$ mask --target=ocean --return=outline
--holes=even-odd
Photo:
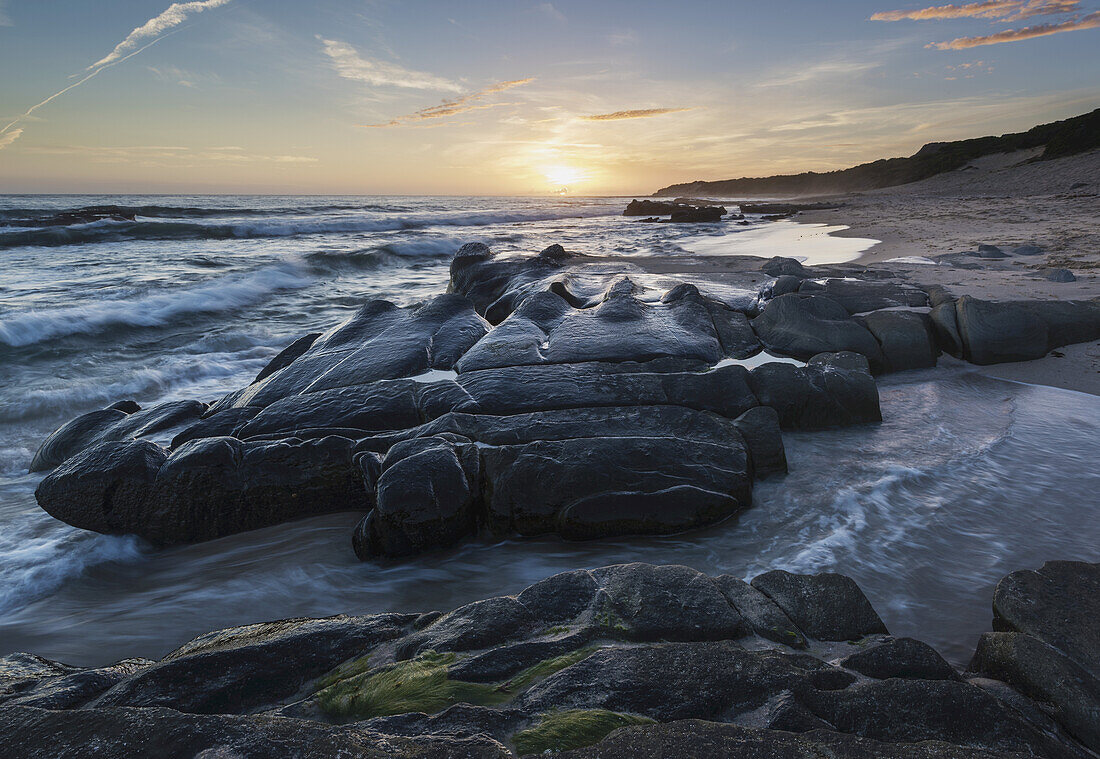
[[[956,664],[964,664],[978,633],[989,628],[991,587],[1005,573],[1053,559],[1100,560],[1100,522],[1089,513],[1100,479],[1091,463],[1100,428],[1100,397],[991,379],[947,358],[938,369],[892,376],[879,381],[885,421],[878,426],[785,434],[791,475],[757,484],[752,510],[710,529],[677,536],[570,543],[553,540],[471,541],[449,551],[393,563],[358,563],[350,548],[350,533],[360,514],[335,514],[194,545],[158,551],[132,537],[100,536],[68,527],[38,509],[32,493],[41,476],[27,474],[30,458],[46,435],[73,416],[128,398],[146,406],[183,397],[209,401],[250,381],[271,357],[302,333],[327,329],[375,297],[410,306],[446,289],[450,256],[465,242],[481,241],[498,251],[537,251],[555,242],[589,255],[782,254],[821,264],[851,260],[874,241],[828,237],[831,227],[749,219],[748,225],[648,225],[619,215],[629,198],[537,198],[190,196],[0,196],[0,655],[24,650],[78,665],[102,664],[128,656],[161,656],[197,634],[221,627],[286,617],[442,609],[521,588],[558,571],[628,561],[683,563],[706,572],[750,577],[768,569],[843,572],[855,576],[893,632],[928,640]],[[114,219],[65,216],[90,206],[113,206]]]

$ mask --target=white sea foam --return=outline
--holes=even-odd
[[[166,290],[135,299],[102,301],[89,305],[42,311],[31,311],[11,316],[0,322],[0,344],[18,347],[76,334],[92,334],[117,326],[142,327],[158,326],[188,314],[218,313],[248,306],[261,301],[274,292],[308,286],[313,280],[296,265],[282,264],[243,275],[229,276],[213,280],[192,288]]]
[[[41,522],[48,520],[43,514],[43,519],[26,520],[10,525],[0,534],[0,613],[10,612],[51,593],[64,583],[82,574],[88,567],[107,562],[134,562],[142,560],[143,556],[138,538],[96,535],[57,524],[52,522],[43,528]]]

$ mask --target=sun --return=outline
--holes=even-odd
[[[567,186],[575,184],[584,180],[586,176],[584,172],[577,168],[565,165],[555,165],[544,168],[543,173],[550,184],[557,186]]]

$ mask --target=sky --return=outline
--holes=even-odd
[[[610,0],[189,0],[0,0],[0,192],[415,194],[465,195],[646,194],[672,182],[836,169],[883,157],[910,155],[928,142],[1004,133],[1087,112],[1100,106],[1100,0],[982,0],[949,4],[900,0],[682,0],[678,3]]]

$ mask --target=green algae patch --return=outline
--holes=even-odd
[[[370,669],[370,654],[342,664],[330,672],[319,679],[313,689],[316,692],[323,690],[342,680],[364,673]]]
[[[522,671],[509,681],[502,687],[512,692],[520,691],[536,680],[542,679],[581,661],[589,656],[597,650],[599,646],[588,646],[557,657],[546,659]]]
[[[485,706],[501,703],[509,699],[510,695],[496,686],[452,680],[448,674],[448,667],[456,660],[454,653],[440,654],[429,651],[377,673],[362,672],[340,680],[319,691],[317,695],[318,706],[329,716],[336,719],[363,719],[415,712],[434,714],[459,702]]]
[[[516,753],[520,755],[540,754],[546,751],[562,751],[585,747],[599,742],[615,729],[633,725],[652,724],[653,720],[643,717],[604,710],[567,710],[543,714],[540,724],[511,736]]]

